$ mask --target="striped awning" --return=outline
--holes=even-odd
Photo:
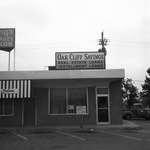
[[[31,94],[31,80],[2,80],[4,81],[0,81],[0,98],[30,98]]]

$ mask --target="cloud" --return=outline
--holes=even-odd
[[[4,3],[2,8],[1,6],[1,12],[2,12],[0,16],[1,20],[1,22],[6,22],[2,25],[6,26],[11,25],[11,24],[18,27],[22,27],[21,26],[25,28],[27,27],[31,28],[35,27],[36,28],[40,27],[39,28],[43,27],[44,28],[46,24],[48,16],[48,12],[43,7],[36,4],[34,0],[34,4],[31,0],[31,2],[27,1],[13,1],[13,3]]]

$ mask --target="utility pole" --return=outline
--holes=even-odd
[[[108,41],[109,40],[104,38],[104,34],[105,33],[101,32],[101,39],[99,39],[99,45],[102,45],[102,49],[101,47],[98,51],[100,52],[104,52],[104,53],[106,57],[107,53],[105,46],[107,45]]]

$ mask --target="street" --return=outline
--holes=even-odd
[[[96,131],[92,131],[70,130],[72,129],[66,130],[67,129],[63,130],[63,129],[59,130],[55,130],[48,132],[32,132],[16,131],[0,133],[0,149],[3,150],[57,150],[92,150],[100,150],[98,149],[105,150],[135,150],[133,149],[140,150],[149,150],[150,148],[150,121],[140,119],[130,120],[132,122],[141,125],[142,129],[143,130],[123,130],[101,131],[103,130]]]

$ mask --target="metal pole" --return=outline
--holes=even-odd
[[[14,47],[14,72],[15,70],[15,55],[16,51],[15,53],[16,49]]]
[[[8,71],[10,71],[10,52],[9,52],[8,65]]]

